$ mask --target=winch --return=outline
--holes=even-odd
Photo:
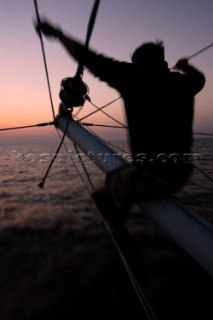
[[[89,89],[87,85],[83,82],[81,77],[76,76],[74,77],[70,77],[64,78],[61,82],[61,87],[59,95],[60,98],[65,109],[73,109],[73,107],[80,107],[84,105],[85,101],[89,99],[88,92],[89,94]]]

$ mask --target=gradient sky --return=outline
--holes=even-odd
[[[213,0],[205,0],[101,0],[100,6],[90,46],[98,51],[121,60],[130,61],[131,54],[137,46],[144,42],[159,39],[164,40],[166,57],[171,68],[179,58],[188,56],[213,42]],[[52,115],[39,39],[34,29],[33,24],[35,13],[33,0],[0,0],[0,37],[1,41],[0,60],[0,93],[1,97],[0,122],[0,127],[29,125],[52,120]],[[60,26],[65,31],[84,41],[89,18],[94,0],[38,0],[40,14]],[[206,86],[196,97],[194,132],[213,132],[213,48],[212,48],[191,60],[191,63],[204,72],[206,76]],[[51,41],[44,39],[45,48],[54,104],[56,113],[59,102],[58,94],[60,87],[60,81],[65,77],[74,75],[76,71],[76,64],[56,41]],[[90,86],[90,97],[95,104],[101,106],[118,97],[118,93],[86,72],[84,72],[84,81]],[[55,136],[55,130],[51,127],[0,133],[0,141],[10,142],[18,138],[32,139],[38,142],[51,134]],[[126,121],[121,100],[105,110],[121,121]],[[95,131],[107,138],[119,139],[125,136],[122,129],[100,129]],[[115,124],[99,113],[87,120],[95,123]],[[83,109],[82,115],[95,110],[87,103]]]

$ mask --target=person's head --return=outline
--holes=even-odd
[[[154,67],[158,67],[167,66],[167,64],[164,59],[164,46],[162,41],[159,41],[155,42],[151,42],[145,43],[138,47],[133,53],[132,57],[132,61],[135,65],[148,68]]]

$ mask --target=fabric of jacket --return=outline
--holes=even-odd
[[[188,168],[185,173],[173,164],[181,164],[182,168],[183,159],[182,155],[190,153],[192,142],[192,131],[194,107],[194,97],[203,87],[205,83],[205,78],[203,74],[192,66],[188,66],[184,73],[178,72],[172,72],[166,66],[160,70],[145,67],[145,68],[138,67],[132,63],[117,61],[103,55],[90,50],[84,51],[79,49],[77,56],[91,72],[95,76],[117,90],[121,95],[123,99],[128,123],[131,152],[136,163],[152,172],[158,171],[165,175],[165,170],[168,169],[167,176],[169,176],[171,170],[174,174],[174,179],[184,179],[188,174]],[[183,174],[180,178],[180,170]],[[175,159],[174,154],[178,155]]]

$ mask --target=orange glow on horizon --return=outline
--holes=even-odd
[[[212,42],[212,31],[213,24],[211,15],[213,4],[208,1],[198,1],[193,5],[193,13],[190,5],[186,2],[177,2],[165,1],[159,7],[159,1],[154,0],[152,4],[148,0],[135,2],[133,7],[131,2],[120,1],[106,1],[101,4],[91,41],[91,47],[100,52],[120,60],[130,61],[130,56],[134,49],[143,42],[158,39],[164,39],[166,58],[171,67],[180,57],[192,54]],[[9,127],[35,124],[52,121],[52,114],[39,38],[35,32],[32,21],[35,14],[31,2],[2,1],[0,34],[1,42],[0,75],[1,87],[0,98],[0,127]],[[52,21],[61,26],[64,31],[72,34],[80,39],[85,39],[88,17],[93,1],[80,2],[75,0],[68,4],[67,2],[46,0],[41,3],[40,11]],[[213,48],[193,59],[191,63],[203,71],[206,76],[206,84],[204,90],[196,97],[195,116],[194,126],[196,131],[205,130],[209,132],[213,131],[212,127],[213,111],[212,85],[213,81],[213,69],[212,60]],[[44,42],[53,99],[56,115],[60,100],[58,95],[60,88],[60,81],[65,77],[75,75],[77,64],[68,55],[58,42],[44,39]],[[96,105],[100,107],[118,97],[120,94],[85,70],[84,79],[90,89],[89,96]],[[52,127],[50,131],[43,128],[21,130],[20,132],[0,132],[0,140],[12,137],[30,136],[34,137],[55,131]],[[126,123],[122,100],[120,100],[103,110],[122,122]],[[99,112],[86,120],[95,123],[113,125],[115,122]],[[123,136],[120,130],[95,128],[95,131],[106,136]],[[87,101],[80,115],[80,117],[95,110]],[[70,19],[70,12],[76,12],[73,19]],[[138,112],[138,106],[134,106],[136,117]],[[158,7],[157,11],[153,10],[153,6]],[[20,13],[14,16],[15,11]],[[119,4],[121,9],[117,11]]]

